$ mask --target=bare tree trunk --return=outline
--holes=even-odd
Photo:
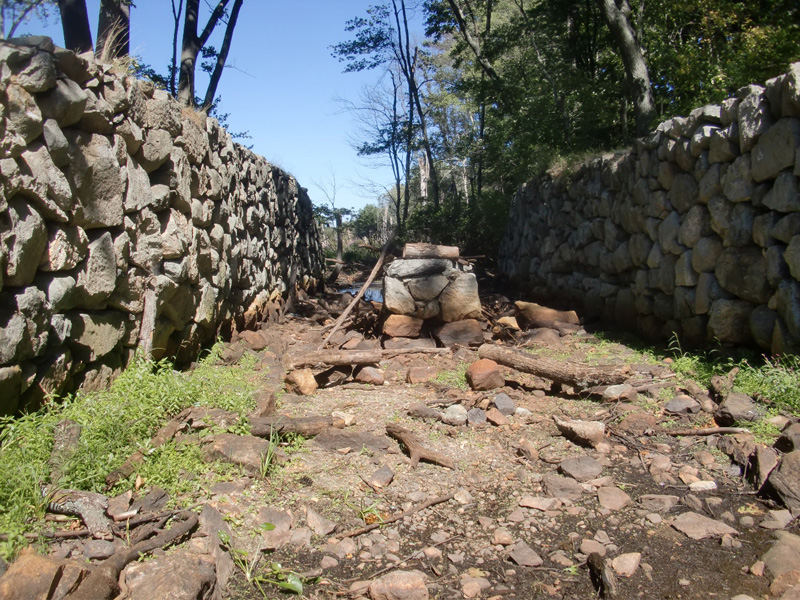
[[[219,0],[202,33],[197,35],[199,12],[199,0],[187,0],[186,6],[179,78],[177,99],[182,104],[188,106],[195,106],[195,70],[197,55],[206,43],[223,14],[229,0]]]
[[[606,22],[617,44],[626,72],[630,94],[633,99],[636,131],[637,137],[648,133],[650,125],[656,114],[652,88],[642,48],[628,17],[631,9],[626,0],[596,0]]]
[[[170,67],[170,76],[169,91],[172,96],[177,98],[176,77],[178,70],[178,37],[180,26],[180,18],[183,11],[183,0],[179,0],[177,10],[175,4],[175,0],[171,0],[172,4],[172,12],[174,21],[173,36],[172,57]]]
[[[101,0],[98,22],[98,32],[95,53],[100,56],[110,59],[129,55],[130,39],[130,5],[124,0]]]
[[[207,112],[213,104],[217,89],[225,64],[230,48],[234,29],[243,0],[234,0],[234,2],[226,28],[223,41],[209,84],[205,97],[203,105],[204,110]]]
[[[85,0],[58,0],[58,4],[61,18],[66,48],[77,53],[81,53],[93,50],[92,38]]]

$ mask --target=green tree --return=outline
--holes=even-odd
[[[0,0],[0,39],[5,39],[14,37],[17,30],[24,22],[35,16],[42,20],[46,20],[49,15],[49,10],[56,6],[55,0]]]

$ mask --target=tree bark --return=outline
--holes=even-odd
[[[202,33],[198,37],[199,0],[187,0],[185,14],[183,37],[177,99],[182,105],[194,107],[195,103],[195,71],[197,56],[200,51],[207,42],[210,36],[223,14],[229,0],[219,0]]]
[[[112,59],[129,55],[130,39],[130,5],[124,0],[101,0],[98,22],[98,33],[95,54],[108,59]]]
[[[171,0],[172,6],[172,11],[174,23],[173,31],[172,56],[170,66],[170,75],[169,92],[173,97],[177,97],[176,78],[178,70],[178,37],[180,26],[180,18],[183,12],[183,0],[179,0],[177,9],[175,5],[175,0]]]
[[[250,418],[250,431],[253,436],[264,438],[270,437],[272,433],[281,434],[293,433],[306,437],[313,437],[330,428],[344,429],[345,423],[341,418],[335,417],[311,416],[312,417],[293,418],[282,416],[259,417]]]
[[[81,53],[93,50],[92,38],[87,10],[85,0],[58,0],[58,4],[61,18],[66,48],[77,53]]]
[[[455,260],[459,258],[460,253],[458,247],[452,246],[446,246],[423,243],[409,243],[404,246],[403,255],[403,259],[417,259],[440,258]]]
[[[229,52],[234,31],[243,0],[234,0],[234,2],[226,28],[221,49],[220,50],[217,59],[205,96],[203,104],[203,108],[207,113],[213,105],[216,92]]]
[[[492,360],[500,364],[528,373],[545,378],[560,384],[566,384],[580,389],[600,385],[606,385],[622,383],[627,377],[616,367],[589,367],[540,357],[536,357],[514,350],[491,344],[483,344],[478,351],[479,357]]]
[[[630,94],[633,100],[636,131],[636,136],[642,136],[648,133],[656,113],[651,83],[642,47],[628,18],[630,11],[627,0],[596,0],[601,12],[616,42],[625,68]]]

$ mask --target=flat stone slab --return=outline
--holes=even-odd
[[[537,567],[543,564],[543,560],[527,543],[520,541],[512,547],[509,557],[513,562],[521,566],[533,567]]]
[[[695,540],[700,540],[712,537],[721,537],[724,535],[738,535],[738,531],[726,524],[704,516],[694,512],[686,512],[675,518],[672,523],[673,527],[684,534],[688,537]]]
[[[247,474],[254,476],[261,475],[263,463],[269,451],[270,445],[268,441],[257,437],[232,434],[219,434],[208,439],[205,443],[204,453],[207,460],[216,460],[241,466]]]
[[[559,464],[559,471],[564,474],[580,482],[584,482],[589,481],[598,477],[602,474],[602,467],[599,462],[588,456],[579,456],[581,457],[570,458],[566,459]]]

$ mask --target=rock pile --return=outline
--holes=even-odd
[[[459,345],[480,345],[484,340],[482,328],[478,321],[481,311],[477,280],[469,264],[458,260],[458,248],[409,244],[404,251],[404,258],[393,261],[386,268],[383,283],[384,305],[389,314],[383,325],[383,332],[389,339],[384,343],[387,348],[435,346],[433,339],[418,339],[427,320],[429,325],[445,322],[432,333],[445,346]]]
[[[501,273],[544,294],[559,294],[584,305],[587,316],[599,316],[656,337],[678,336],[696,342],[714,338],[724,343],[749,344],[778,354],[800,349],[800,200],[797,181],[800,174],[800,63],[794,63],[788,73],[758,85],[744,87],[720,105],[708,105],[661,123],[652,134],[637,141],[629,152],[595,158],[573,173],[533,180],[520,189],[513,204],[499,262]]]
[[[0,414],[37,406],[46,396],[72,387],[101,388],[128,362],[139,344],[149,347],[156,358],[171,354],[184,362],[193,359],[202,344],[216,338],[222,326],[232,323],[239,329],[252,324],[294,281],[303,288],[314,287],[322,274],[322,259],[311,203],[294,178],[234,142],[215,120],[184,108],[150,82],[137,80],[112,65],[95,63],[92,53],[79,55],[54,46],[50,38],[30,37],[0,44],[0,322]]]

